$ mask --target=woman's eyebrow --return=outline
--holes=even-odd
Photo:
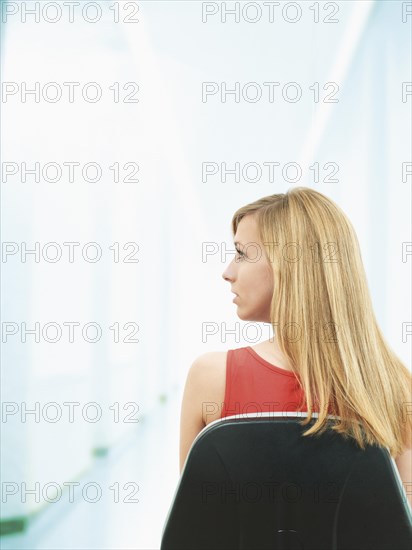
[[[244,246],[243,243],[242,243],[239,241],[234,241],[234,244],[235,246],[238,245]]]

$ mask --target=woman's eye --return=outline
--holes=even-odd
[[[243,255],[245,254],[241,251],[237,249],[236,250],[237,254],[241,257],[245,256]]]

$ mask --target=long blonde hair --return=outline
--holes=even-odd
[[[270,321],[280,350],[289,362],[298,379],[306,399],[308,416],[300,424],[305,427],[311,420],[314,405],[319,409],[318,419],[303,435],[321,434],[328,426],[328,414],[338,416],[331,428],[346,438],[353,437],[362,449],[367,445],[386,446],[394,459],[409,445],[412,428],[412,411],[408,414],[408,406],[412,408],[412,374],[386,343],[375,318],[357,237],[354,228],[342,210],[329,198],[311,188],[295,186],[286,193],[266,196],[238,209],[232,219],[233,237],[241,219],[250,213],[255,215],[264,252],[272,266],[274,282]],[[296,337],[289,338],[286,330],[291,327],[298,330]]]

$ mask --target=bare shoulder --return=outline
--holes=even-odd
[[[227,351],[218,351],[216,352],[206,352],[198,356],[193,362],[192,367],[198,374],[198,376],[205,376],[209,377],[213,374],[217,375],[221,370],[225,370]]]
[[[219,351],[217,352],[206,352],[199,356],[193,361],[191,369],[198,380],[206,383],[210,386],[213,386],[224,378],[226,373],[226,363],[227,351]]]
[[[200,388],[204,423],[207,424],[221,417],[222,408],[224,400],[226,380],[226,365],[227,351],[218,351],[216,352],[206,352],[196,358],[192,364],[191,368],[192,374],[196,379],[198,388]]]

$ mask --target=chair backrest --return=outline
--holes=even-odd
[[[306,427],[299,425],[306,413],[299,412],[238,415],[217,420],[205,427],[195,439],[188,454],[162,533],[161,550],[324,550],[412,550],[412,514],[395,463],[386,447],[370,446],[362,451],[353,439],[345,439],[330,428],[320,435],[302,437],[302,433],[316,421],[314,417]],[[330,421],[337,417],[329,416]]]

